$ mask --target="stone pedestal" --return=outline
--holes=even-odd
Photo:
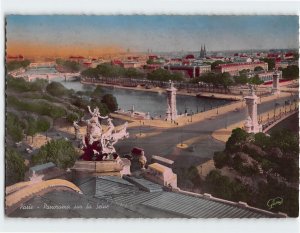
[[[255,133],[262,132],[262,126],[258,123],[257,116],[257,110],[258,98],[255,94],[253,90],[252,89],[251,95],[245,97],[247,109],[247,113],[248,115],[244,125],[245,130],[249,133]]]
[[[176,93],[177,89],[174,87],[172,82],[170,80],[170,87],[166,90],[167,92],[167,103],[166,120],[169,121],[174,121],[177,117],[176,99]]]
[[[93,161],[76,161],[74,165],[71,169],[73,173],[73,176],[77,177],[94,176],[117,176],[121,177],[124,175],[130,175],[130,167],[131,163],[128,159],[120,158],[118,159],[113,160]]]

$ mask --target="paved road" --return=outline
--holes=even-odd
[[[196,165],[208,158],[212,158],[215,151],[224,150],[225,144],[212,138],[211,133],[216,130],[222,128],[227,124],[228,125],[242,121],[246,118],[246,108],[243,109],[237,112],[231,112],[217,116],[213,119],[209,119],[193,124],[188,125],[178,128],[168,129],[166,130],[150,128],[145,126],[129,129],[130,136],[131,135],[139,134],[140,128],[142,133],[161,131],[161,133],[156,135],[143,138],[137,138],[131,137],[123,141],[118,142],[116,146],[117,151],[121,154],[129,153],[131,149],[135,146],[143,148],[147,157],[150,158],[151,155],[158,155],[175,160],[175,166],[184,167],[188,167],[192,165]],[[291,100],[290,96],[285,98],[281,98],[274,101],[263,103],[258,106],[258,113],[260,114],[274,109],[275,101],[281,106],[284,106],[284,101]],[[194,141],[188,149],[180,149],[176,147],[176,144],[195,137],[195,143]],[[190,150],[192,146],[194,150]]]

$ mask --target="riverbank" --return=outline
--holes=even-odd
[[[171,122],[163,120],[158,119],[152,120],[143,120],[135,119],[130,117],[115,113],[111,114],[112,117],[121,119],[127,121],[132,121],[128,125],[129,128],[133,127],[137,127],[141,125],[154,127],[157,128],[172,128],[181,127],[186,125],[198,123],[204,120],[209,119],[213,119],[218,116],[231,112],[234,114],[234,112],[240,111],[246,107],[244,101],[237,101],[230,104],[225,105],[203,112],[198,113],[191,116],[184,116],[177,118],[175,122]],[[279,96],[275,95],[268,96],[260,98],[260,103],[270,102],[280,98],[288,97],[291,94],[287,93],[281,93]],[[228,125],[227,129],[220,129],[227,138],[232,129]],[[238,126],[242,123],[237,123]],[[223,141],[218,138],[218,140]]]
[[[129,87],[125,86],[117,85],[102,83],[95,83],[83,81],[79,81],[83,84],[92,85],[97,85],[107,87],[111,87],[115,88],[132,90],[148,92],[160,93],[164,93],[167,91],[163,88],[157,87],[149,89],[139,86],[135,87]],[[238,101],[242,99],[242,96],[232,95],[216,93],[203,93],[202,91],[201,96],[201,97],[211,99],[216,99],[225,100]],[[197,97],[200,93],[190,93],[187,91],[178,90],[177,93],[177,95],[191,96]]]

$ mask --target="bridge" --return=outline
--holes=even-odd
[[[262,126],[263,133],[265,133],[267,132],[276,125],[287,118],[291,116],[299,111],[299,107],[296,103],[293,107],[292,104],[288,107],[285,107],[285,111],[281,111],[281,107],[279,112],[276,116],[274,113],[274,116],[270,118],[268,114],[268,119],[263,122],[261,122]]]
[[[12,212],[17,208],[21,206],[22,204],[30,199],[35,196],[49,192],[55,190],[60,190],[73,191],[82,194],[81,190],[74,184],[66,180],[60,179],[51,179],[53,180],[39,181],[40,182],[32,181],[22,182],[6,187],[6,199],[5,203],[6,207],[6,213],[8,214]]]
[[[55,67],[56,63],[54,62],[40,62],[36,63],[30,63],[29,67],[32,68],[50,68]]]
[[[45,79],[49,81],[51,80],[49,79],[60,78],[64,78],[65,81],[78,77],[80,77],[80,73],[43,73],[45,74],[41,73],[43,74],[33,74],[27,75],[24,77],[27,81],[31,82],[32,80],[39,79]]]

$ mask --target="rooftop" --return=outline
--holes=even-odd
[[[232,204],[231,202],[214,198],[209,195],[201,195],[195,196],[191,195],[187,192],[182,192],[164,191],[163,187],[142,178],[127,177],[123,179],[119,177],[102,176],[100,177],[90,177],[77,180],[76,184],[81,190],[83,194],[67,191],[62,191],[56,190],[34,197],[27,201],[24,205],[30,205],[34,208],[30,211],[20,208],[18,208],[8,216],[13,217],[42,217],[55,218],[66,217],[70,218],[75,217],[98,218],[161,218],[247,218],[274,217],[280,216],[270,212],[248,207],[238,203]]]

